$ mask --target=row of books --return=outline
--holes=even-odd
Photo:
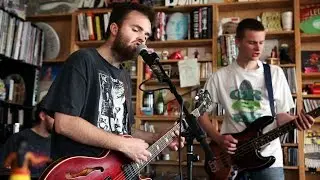
[[[289,86],[291,91],[291,93],[295,93],[297,92],[296,88],[297,89],[296,71],[296,69],[294,68],[282,68],[287,80]]]
[[[283,147],[283,161],[284,165],[289,166],[297,166],[298,164],[298,149],[294,147]]]
[[[202,8],[197,8],[188,13],[183,13],[183,15],[176,13],[157,12],[156,17],[154,30],[152,40],[160,41],[171,40],[195,39],[207,39],[212,38],[212,7],[200,7]]]
[[[202,7],[200,8],[195,10],[194,9],[190,15],[190,39],[207,39],[212,38],[212,8],[210,7]]]
[[[218,66],[227,66],[233,62],[234,61],[235,61],[238,55],[238,48],[236,47],[235,40],[235,34],[229,34],[225,35],[219,36],[217,45],[218,51]]]
[[[0,106],[0,143],[4,143],[8,137],[9,137],[13,134],[19,132],[24,126],[25,111],[22,109],[10,108],[5,108],[2,106]],[[0,105],[2,102],[3,101],[0,101]]]
[[[79,37],[80,41],[93,40],[101,40],[105,38],[105,33],[107,29],[109,23],[110,13],[100,13],[96,14],[91,12],[82,12],[77,15],[79,33]],[[212,37],[212,15],[212,7],[202,7],[196,9],[189,13],[183,15],[189,20],[184,22],[187,24],[176,23],[176,25],[186,26],[188,28],[188,32],[184,38],[191,39],[206,39]],[[162,40],[160,41],[169,40],[173,40],[168,37],[168,32],[166,32],[167,22],[169,18],[173,14],[166,14],[163,12],[158,12],[156,18],[156,23],[153,35],[153,40]],[[173,37],[176,38],[180,38],[181,34],[179,34],[179,37]],[[172,30],[176,30],[175,28],[171,28]],[[179,32],[169,32],[172,33],[170,34]],[[181,30],[180,27],[176,27]],[[181,19],[178,20],[181,21]]]
[[[24,125],[24,110],[22,109],[10,108],[5,108],[2,106],[0,106],[0,124],[14,124],[16,122],[20,124],[20,125]]]
[[[42,30],[29,22],[22,19],[13,14],[8,12],[3,9],[0,9],[0,54],[5,55],[5,56],[16,60],[20,60],[25,62],[31,64],[38,66],[41,66],[43,58],[44,42],[44,34]]]
[[[306,112],[309,112],[319,107],[320,105],[320,100],[316,99],[303,99],[304,108]]]
[[[79,13],[77,16],[78,21],[79,37],[80,41],[91,40],[101,40],[105,38],[105,33],[107,29],[109,23],[110,13],[105,13],[95,14],[91,12],[86,12],[88,13]]]
[[[281,136],[280,137],[280,141],[282,144],[285,143],[296,143],[298,142],[297,129],[295,129]]]
[[[207,62],[203,63],[198,63],[200,71],[200,76],[198,77],[203,78],[209,78],[212,73],[212,63],[210,62]]]

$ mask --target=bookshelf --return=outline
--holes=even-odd
[[[319,81],[320,75],[316,73],[310,74],[306,74],[301,71],[301,50],[320,50],[320,35],[313,35],[301,33],[299,25],[300,23],[300,6],[320,2],[317,0],[262,0],[260,1],[236,2],[219,3],[200,5],[193,5],[169,7],[162,6],[158,7],[154,7],[155,11],[162,11],[166,13],[181,12],[189,12],[200,7],[212,7],[212,38],[208,39],[175,40],[169,41],[148,41],[147,46],[151,48],[159,49],[168,48],[183,48],[203,46],[209,48],[212,54],[212,59],[199,59],[198,62],[212,62],[212,70],[215,71],[221,67],[217,65],[217,58],[218,24],[221,18],[236,16],[242,18],[250,17],[254,18],[264,12],[279,12],[290,10],[294,12],[294,29],[291,31],[285,31],[267,32],[266,39],[279,39],[279,44],[286,43],[291,47],[289,53],[290,57],[295,61],[291,64],[279,64],[283,68],[295,68],[297,81],[297,92],[291,95],[297,99],[297,109],[303,109],[303,99],[307,98],[320,99],[319,95],[302,95],[302,86],[307,83]],[[70,14],[64,14],[42,15],[27,17],[27,19],[34,22],[41,21],[47,22],[54,27],[57,32],[64,47],[60,47],[62,51],[56,59],[50,60],[44,60],[44,63],[50,63],[63,62],[69,54],[81,48],[90,47],[97,47],[105,42],[102,40],[96,40],[80,41],[79,36],[77,15],[80,13],[86,13],[90,11],[94,14],[101,14],[111,12],[111,9],[101,8],[103,9],[82,9]],[[178,116],[146,116],[141,113],[140,108],[142,105],[143,93],[138,89],[138,85],[144,80],[144,61],[138,58],[137,65],[137,76],[132,77],[137,89],[135,94],[136,100],[136,127],[139,128],[141,124],[147,122],[155,125],[156,131],[160,131],[166,127],[171,126]],[[304,162],[304,132],[298,132],[298,144],[290,143],[282,144],[283,147],[287,147],[298,148],[298,166],[285,166],[286,174],[286,179],[315,179],[320,177],[308,172]],[[151,164],[161,170],[165,170],[164,166],[177,166],[176,162],[158,161]],[[159,63],[175,65],[179,60],[161,60]],[[155,79],[149,83],[145,84],[145,87],[160,86]],[[201,154],[200,146],[196,146],[198,153]],[[201,161],[197,168],[202,169]],[[177,84],[180,82],[176,79],[172,80]],[[183,92],[187,91],[179,88],[179,91]],[[204,78],[200,84],[204,85]],[[170,156],[177,157],[177,154]]]
[[[0,78],[5,88],[5,94],[1,96],[0,103],[0,144],[4,143],[9,136],[13,134],[13,127],[15,123],[19,123],[19,130],[32,127],[33,121],[33,109],[37,102],[38,98],[38,86],[39,70],[41,69],[43,53],[43,31],[32,23],[21,18],[15,14],[7,10],[3,7],[0,8],[0,30]]]

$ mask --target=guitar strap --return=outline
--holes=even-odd
[[[272,116],[275,117],[274,100],[272,84],[272,80],[271,76],[270,65],[268,64],[264,64],[263,62],[264,74],[265,82],[267,89],[269,101],[270,106],[271,110]]]

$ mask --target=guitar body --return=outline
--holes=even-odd
[[[229,154],[222,149],[213,141],[209,144],[215,156],[213,161],[209,162],[206,159],[205,166],[206,171],[209,175],[211,180],[225,180],[234,177],[235,173],[232,168],[236,168],[238,173],[246,170],[257,170],[269,167],[275,162],[275,158],[272,156],[267,157],[263,157],[260,153],[259,149],[252,148],[242,149],[238,148],[234,154]],[[261,117],[255,121],[247,128],[243,131],[239,133],[231,134],[234,138],[238,140],[237,148],[243,144],[248,142],[253,139],[260,136],[262,134],[262,130],[268,125],[274,121],[273,117],[269,116]]]
[[[104,151],[100,157],[76,156],[59,160],[50,165],[41,176],[40,179],[47,180],[53,180],[60,179],[58,180],[70,179],[85,180],[83,179],[102,180],[116,179],[123,180],[131,178],[126,177],[122,169],[122,165],[130,163],[131,161],[130,159],[125,157],[122,153],[114,151]]]

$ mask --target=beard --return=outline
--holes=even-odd
[[[117,57],[118,57],[120,62],[126,61],[127,60],[131,60],[137,57],[136,48],[130,47],[132,46],[127,45],[129,41],[121,34],[123,33],[118,33],[113,44],[111,48],[116,56]]]

